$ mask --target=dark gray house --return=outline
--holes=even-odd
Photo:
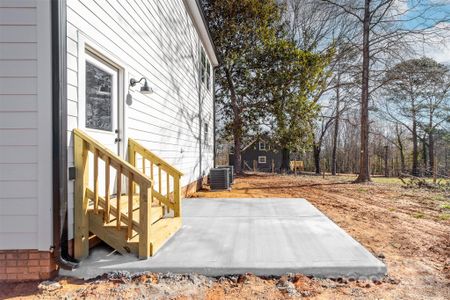
[[[258,136],[248,145],[243,149],[241,153],[242,157],[242,169],[245,171],[249,171],[276,172],[280,170],[282,159],[281,151],[276,148],[273,144],[268,137],[262,136]],[[229,161],[231,165],[234,165],[234,155],[232,152],[229,156]]]

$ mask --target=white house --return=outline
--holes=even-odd
[[[209,172],[214,160],[214,121],[213,68],[218,63],[199,3],[195,0],[61,0],[0,0],[0,281],[44,278],[52,276],[59,267],[67,267],[71,255],[81,259],[87,255],[89,232],[108,243],[112,233],[93,228],[95,222],[117,222],[117,231],[125,234],[123,251],[136,250],[141,257],[151,255],[159,247],[149,234],[144,239],[143,218],[149,217],[146,224],[148,230],[171,209],[175,217],[180,217],[179,200],[182,188],[191,189]],[[147,200],[160,203],[157,209],[142,212]],[[117,195],[125,199],[121,207]],[[137,234],[140,242],[132,243]],[[140,210],[137,218],[132,212]]]

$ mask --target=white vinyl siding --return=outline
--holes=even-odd
[[[199,71],[200,66],[199,55],[201,47],[199,36],[182,0],[136,1],[67,0],[67,17],[68,111],[69,148],[68,153],[69,166],[73,166],[73,144],[70,132],[75,128],[82,127],[79,123],[79,85],[84,83],[80,81],[79,67],[83,41],[88,44],[123,68],[126,85],[126,101],[124,114],[125,132],[124,140],[130,137],[135,139],[183,172],[182,185],[186,185],[207,174],[213,163],[213,134],[208,135],[209,141],[204,141],[203,122],[213,125],[213,93],[200,83]],[[145,76],[154,93],[148,95],[140,94],[138,85],[129,89],[128,84],[130,78],[140,79]],[[73,193],[69,192],[69,237],[72,237],[73,221]],[[69,184],[69,191],[73,191],[73,180]]]
[[[49,0],[0,0],[0,249],[32,249],[49,250],[52,238],[51,215],[51,119],[50,12]]]

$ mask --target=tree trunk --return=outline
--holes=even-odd
[[[413,111],[413,119],[412,130],[413,150],[413,157],[411,174],[414,176],[419,176],[418,165],[418,143],[417,130],[417,126],[415,118],[415,114]]]
[[[233,131],[234,141],[234,165],[235,173],[237,174],[241,174],[243,173],[242,169],[242,165],[241,146],[241,141],[239,137],[236,137],[239,135]]]
[[[340,80],[340,74],[338,69],[338,81],[336,91],[336,114],[334,124],[333,142],[332,151],[331,171],[332,175],[336,175],[337,171],[337,152],[338,134],[339,130],[340,108],[340,86],[339,88]]]
[[[315,173],[318,175],[322,174],[321,173],[320,158],[321,146],[315,143],[313,146],[313,151],[315,167]]]
[[[233,119],[232,128],[234,143],[234,166],[236,174],[242,174],[241,144],[242,132],[242,119],[240,114],[240,110],[237,96],[235,91],[233,82],[229,70],[226,70],[227,83],[228,83],[230,91],[230,95],[231,103],[233,114]]]
[[[370,0],[365,0],[363,30],[363,62],[362,83],[361,106],[361,117],[360,152],[360,166],[359,175],[356,181],[358,183],[371,181],[369,167],[369,112],[368,108],[369,102],[369,72],[370,64],[369,66],[370,53],[369,44],[370,22]]]
[[[428,163],[427,146],[426,141],[426,137],[424,136],[422,140],[421,138],[422,144],[422,157],[424,168],[424,175],[429,175]]]
[[[283,148],[282,151],[282,161],[280,169],[281,173],[286,173],[289,171],[290,165],[290,152],[288,148]]]
[[[389,172],[388,163],[389,155],[388,150],[389,152],[389,147],[387,146],[385,146],[384,161],[384,175],[385,177],[389,177],[390,176]]]
[[[430,114],[429,119],[429,125],[428,140],[428,144],[429,164],[429,171],[432,172],[434,171],[434,163],[435,165],[434,158],[434,144],[433,125],[433,116],[434,115]]]
[[[401,135],[399,131],[398,124],[396,124],[397,141],[400,154],[400,163],[401,173],[406,173],[406,168],[405,159],[403,141],[402,143]]]

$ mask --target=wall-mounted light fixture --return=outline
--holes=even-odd
[[[152,87],[151,89],[149,86],[147,80],[147,78],[143,77],[139,80],[137,80],[133,78],[130,79],[130,86],[133,87],[138,83],[141,83],[142,85],[140,89],[140,92],[144,94],[149,94],[153,93]],[[144,83],[143,84],[140,82],[144,81]]]

